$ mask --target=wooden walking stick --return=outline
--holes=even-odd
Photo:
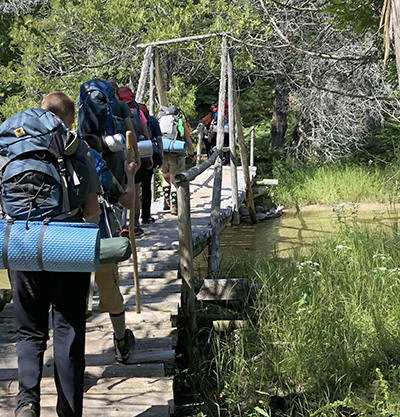
[[[132,251],[133,266],[134,284],[135,289],[136,311],[138,313],[140,313],[140,303],[139,286],[138,265],[136,245],[135,238],[135,211],[133,207],[129,211],[129,234],[131,243]],[[126,134],[127,143],[126,154],[128,163],[131,163],[133,159],[133,136],[131,131],[127,131]]]

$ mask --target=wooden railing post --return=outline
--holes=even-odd
[[[198,137],[197,149],[196,164],[197,166],[200,165],[201,161],[201,151],[203,136],[203,126],[204,128],[203,124],[199,130]]]
[[[235,108],[236,124],[238,141],[243,172],[244,177],[246,186],[246,195],[247,203],[251,220],[253,224],[257,223],[257,220],[255,208],[253,195],[251,187],[251,183],[250,178],[246,152],[245,148],[243,131],[240,113],[236,91],[234,91],[235,99]]]
[[[208,278],[213,279],[218,278],[219,268],[220,240],[220,210],[221,198],[222,176],[222,155],[220,154],[215,163],[215,168],[213,192],[212,196],[211,215],[210,219],[212,232],[209,248],[208,259]],[[223,148],[224,134],[224,115],[227,67],[227,39],[224,35],[222,42],[221,67],[221,71],[219,92],[217,128],[217,150],[219,151]]]
[[[152,53],[150,66],[149,87],[149,114],[153,116],[154,116],[155,110],[155,71],[154,54],[154,50]]]
[[[195,305],[194,277],[193,264],[193,248],[191,224],[190,213],[190,183],[186,180],[177,182],[178,200],[179,201],[178,210],[178,225],[179,247],[179,260],[180,258],[179,270],[183,281],[182,290],[182,307],[183,313],[187,320],[189,328],[195,333],[197,326],[196,322]]]
[[[250,166],[254,166],[254,145],[255,135],[255,131],[254,126],[251,132],[250,147]]]
[[[153,54],[153,47],[150,46],[146,48],[140,76],[137,89],[135,98],[136,102],[141,103],[143,103],[145,93],[145,89],[146,85],[152,58]]]
[[[162,76],[160,67],[159,62],[159,58],[158,49],[156,48],[154,52],[155,75],[155,82],[160,106],[167,106],[167,100],[165,90],[163,84]]]
[[[228,88],[228,105],[229,135],[230,157],[231,188],[232,192],[232,201],[233,205],[232,220],[232,224],[240,224],[239,206],[238,185],[237,169],[236,146],[235,125],[234,96],[233,92],[234,88],[234,82],[233,63],[231,53],[231,49],[227,53]]]

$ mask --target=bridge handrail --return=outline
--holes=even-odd
[[[218,155],[222,154],[222,150],[217,150],[215,147],[212,155],[206,160],[199,165],[197,165],[182,173],[177,174],[175,177],[175,182],[180,183],[186,181],[190,182],[212,165],[213,165]]]
[[[201,149],[202,139],[204,132],[204,123],[200,122],[195,129],[191,133],[192,137],[198,134],[196,165],[200,165],[201,161]],[[251,126],[247,132],[242,135],[244,139],[251,135],[250,148],[250,166],[254,166],[254,145],[255,131],[255,127]]]
[[[194,253],[191,220],[190,197],[190,182],[212,165],[215,164],[212,208],[210,218],[212,231],[209,245],[214,246],[219,243],[219,236],[220,220],[219,211],[221,196],[222,160],[222,155],[224,151],[231,151],[231,170],[232,196],[234,209],[232,214],[233,218],[233,222],[239,222],[237,186],[237,173],[236,156],[232,152],[232,148],[220,148],[214,147],[212,155],[205,161],[200,164],[201,152],[202,126],[199,123],[198,130],[191,133],[198,133],[199,137],[197,157],[197,165],[184,172],[180,173],[175,176],[175,181],[177,186],[178,198],[178,232],[179,244],[180,274],[182,278],[182,309],[185,316],[191,329],[196,329],[195,300],[195,285],[193,261]],[[250,160],[253,161],[254,135],[254,126],[249,129],[244,136],[252,135],[250,154]],[[215,259],[209,262],[208,269],[210,274],[215,274]]]

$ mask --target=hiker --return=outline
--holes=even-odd
[[[139,107],[147,119],[147,126],[150,138],[153,143],[153,160],[155,167],[161,167],[163,159],[162,132],[161,132],[158,120],[153,116],[149,114],[147,107],[143,104],[139,102]],[[142,224],[147,224],[154,223],[155,219],[151,215],[151,208],[152,196],[151,185],[154,172],[154,167],[147,170],[142,180],[141,186],[142,196],[141,214]]]
[[[90,273],[50,272],[46,271],[34,272],[9,270],[9,277],[11,282],[16,325],[18,338],[17,345],[19,390],[16,399],[15,417],[35,417],[40,415],[40,385],[43,369],[43,360],[49,333],[49,311],[51,307],[53,329],[54,375],[57,392],[56,414],[65,417],[82,417],[84,378],[84,366],[86,297],[89,285]],[[97,195],[102,191],[88,146],[83,141],[77,140],[77,136],[71,135],[74,139],[71,143],[71,160],[80,183],[78,190],[74,192],[69,184],[70,208],[77,213],[62,221],[83,221],[96,215],[99,210]],[[65,135],[72,127],[75,116],[74,101],[62,92],[54,92],[44,97],[39,110],[45,115],[41,109],[51,112],[59,117],[64,124]],[[27,218],[38,220],[44,220],[37,214],[41,203],[40,194]],[[24,187],[23,178],[19,184],[19,204],[23,205],[26,200],[20,199],[24,193],[29,194],[31,183]]]
[[[178,210],[177,190],[175,182],[175,175],[185,170],[185,163],[186,149],[191,162],[195,162],[195,156],[191,139],[191,134],[189,129],[183,121],[182,113],[178,106],[173,105],[169,107],[162,106],[158,116],[161,130],[163,137],[163,143],[164,157],[161,169],[162,177],[162,186],[164,197],[164,204],[163,209],[166,211],[170,210],[172,215],[178,215]]]
[[[137,145],[137,137],[135,129],[132,123],[131,113],[129,108],[124,101],[120,100],[119,92],[119,88],[115,81],[109,81],[110,84],[113,90],[113,96],[112,107],[114,116],[121,119],[123,122],[123,126],[122,130],[131,131],[133,136],[133,147],[135,162],[140,169],[141,161]],[[104,152],[104,158],[108,166],[112,171],[114,175],[123,187],[125,184],[126,178],[124,166],[124,163],[126,159],[126,154],[125,150],[115,152]]]
[[[135,129],[139,141],[150,140],[150,138],[147,126],[147,120],[135,99],[132,90],[128,87],[124,86],[119,88],[119,97],[129,106],[131,113],[132,123]],[[134,220],[135,224],[134,232],[136,237],[140,237],[144,234],[144,230],[139,226],[140,210],[141,205],[140,196],[140,191],[142,182],[145,181],[149,171],[153,171],[153,161],[152,157],[142,158],[142,164],[135,176],[136,193],[135,202],[135,216]]]
[[[126,159],[125,142],[124,136],[129,129],[132,132],[134,157],[137,165],[139,168],[141,163],[137,146],[137,139],[130,115],[130,111],[126,104],[119,100],[118,91],[118,87],[114,81],[110,82],[105,80],[93,79],[82,84],[80,88],[78,103],[79,110],[78,115],[78,120],[79,132],[81,136],[89,134],[93,134],[101,137],[102,141],[108,145],[104,147],[103,158],[120,184],[124,186],[126,182],[124,164]],[[120,233],[129,236],[128,228],[124,226]],[[124,143],[118,147],[120,140]]]
[[[205,146],[206,150],[207,158],[211,156],[213,152],[213,149],[216,145],[216,134],[214,134],[211,123],[213,122],[213,116],[217,111],[218,107],[214,104],[210,106],[210,112],[200,120],[198,123],[204,125],[205,131],[203,135],[203,142]]]
[[[99,218],[89,220],[92,222],[98,223],[100,227],[101,238],[109,238],[113,237],[117,230],[118,221],[113,223],[112,218],[116,209],[114,205],[118,204],[127,209],[132,209],[135,199],[135,189],[134,176],[138,168],[133,161],[128,164],[125,160],[126,186],[122,187],[106,164],[102,157],[103,150],[101,139],[95,135],[86,135],[82,138],[89,144],[92,153],[103,189],[103,193],[100,199],[101,212]],[[113,328],[113,336],[116,361],[123,363],[127,361],[131,351],[135,344],[135,339],[132,331],[126,327],[124,301],[119,286],[118,267],[118,263],[101,264],[96,272],[95,277],[99,292],[99,309],[104,312],[108,312]]]
[[[217,133],[218,111],[218,107],[214,104],[210,106],[210,112],[206,116],[201,119],[199,123],[205,124],[206,132],[208,132],[204,135],[203,139],[206,149],[208,158],[211,156],[213,148],[217,145]],[[224,117],[223,121],[224,125],[224,134],[223,147],[230,147],[229,141],[228,120],[228,102],[226,99],[224,110]],[[223,152],[223,165],[229,165],[230,161],[230,151]]]

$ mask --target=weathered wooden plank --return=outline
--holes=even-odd
[[[93,394],[85,393],[83,402],[84,410],[89,410],[93,407],[98,408],[108,407],[112,406],[124,409],[129,406],[136,406],[140,405],[144,406],[161,407],[168,405],[170,409],[173,408],[172,390],[171,392],[155,391],[155,390],[144,395],[139,392],[132,394]],[[15,401],[15,395],[5,395],[0,398],[0,409],[1,413],[5,410],[11,410],[10,414],[1,414],[2,417],[11,416]],[[41,406],[46,407],[51,407],[56,405],[56,394],[46,394],[41,396]],[[94,416],[85,412],[89,417],[93,417]]]
[[[132,378],[134,377],[139,378],[148,377],[157,378],[165,376],[164,364],[160,363],[150,363],[146,364],[111,364],[99,366],[86,366],[85,371],[85,378],[99,378],[103,377],[108,378],[117,377]],[[18,376],[18,372],[17,368],[6,368],[0,370],[0,380],[4,381],[17,380]],[[54,366],[45,366],[43,370],[43,377],[53,378],[54,374]]]
[[[169,364],[173,363],[175,356],[175,351],[172,349],[165,349],[153,350],[137,351],[134,349],[131,353],[129,358],[126,364],[155,363],[162,363]],[[86,366],[101,366],[109,364],[116,364],[115,355],[113,350],[105,350],[107,351],[85,354]],[[0,369],[12,369],[17,368],[17,358],[15,354],[8,353],[10,354],[0,354]],[[53,354],[51,349],[47,349],[44,356],[44,360],[45,366],[53,366],[54,364]]]
[[[247,321],[243,320],[217,320],[213,322],[213,329],[219,332],[230,332],[236,329],[245,329],[249,327],[249,325]]]
[[[158,406],[146,405],[130,405],[117,403],[114,405],[107,405],[108,401],[104,401],[104,406],[99,399],[97,407],[85,407],[83,411],[83,417],[91,417],[95,416],[108,417],[169,417],[170,415],[171,407],[167,405],[163,406],[159,405]],[[56,411],[55,407],[41,407],[41,417],[52,417],[56,416]],[[8,411],[0,407],[0,413],[4,412],[3,416],[9,416],[13,415],[13,410],[11,407]]]
[[[143,312],[139,314],[132,312],[126,312],[126,322],[132,324],[142,324],[147,323],[158,324],[162,324],[170,321],[170,314],[167,312]],[[86,325],[87,329],[94,327],[98,327],[103,326],[108,324],[110,320],[108,313],[97,313],[90,317],[87,321]]]
[[[143,378],[112,377],[114,378],[85,378],[85,394],[116,394],[129,393],[130,395],[137,394],[143,395],[148,393],[157,392],[167,392],[172,393],[173,389],[173,377]],[[0,395],[16,395],[18,392],[18,380],[6,381],[0,380]],[[41,383],[41,394],[55,394],[56,390],[54,378],[48,377],[43,377]],[[140,399],[136,404],[141,404]],[[154,404],[160,404],[157,400]]]
[[[176,280],[176,284],[165,284],[157,285],[154,280],[149,281],[153,283],[149,284],[146,282],[144,282],[148,280],[140,280],[140,291],[142,295],[151,294],[161,294],[180,293],[182,284],[180,280]],[[120,285],[120,290],[123,295],[127,295],[133,292],[133,284],[123,281]],[[95,295],[97,292],[95,288]]]
[[[178,270],[168,270],[160,271],[162,270],[158,271],[139,271],[139,279],[144,278],[177,278],[178,274]],[[120,275],[120,279],[133,279],[133,274],[131,271],[127,271],[121,270]]]

